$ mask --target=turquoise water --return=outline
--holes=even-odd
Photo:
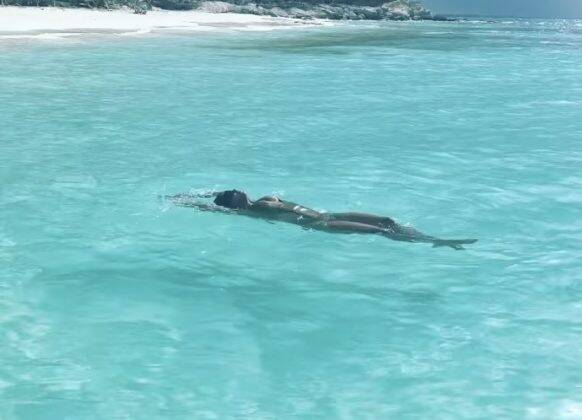
[[[0,419],[295,418],[581,418],[582,412],[582,23],[575,21],[507,21],[499,23],[372,23],[254,33],[219,33],[194,36],[158,35],[130,38],[101,36],[65,41],[5,41],[0,47]],[[332,235],[280,224],[174,207],[156,198],[160,194],[237,187],[257,196],[272,193],[320,210],[376,212],[440,237],[478,237],[480,241],[463,252],[372,237]]]

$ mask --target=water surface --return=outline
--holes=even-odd
[[[561,418],[582,416],[582,259],[582,24],[578,21],[504,21],[496,23],[373,23],[255,33],[228,32],[195,36],[170,35],[129,38],[106,36],[54,41],[29,40],[0,44],[0,415],[8,419],[198,418]],[[290,226],[172,207],[156,196],[195,189],[245,188],[254,197],[271,193],[322,210],[376,212],[442,237],[478,237],[480,242],[465,252],[395,242],[379,237],[331,235]]]

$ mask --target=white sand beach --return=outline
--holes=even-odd
[[[43,8],[0,6],[0,38],[9,38],[47,35],[56,37],[95,33],[134,34],[168,31],[205,31],[221,29],[264,30],[280,27],[303,25],[300,21],[289,19],[244,14],[226,13],[209,13],[197,11],[179,11],[153,10],[144,15],[135,14],[130,10],[107,10],[60,8],[47,7]]]

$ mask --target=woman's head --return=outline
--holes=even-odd
[[[215,204],[224,207],[234,209],[245,209],[249,207],[250,203],[248,196],[244,192],[236,190],[230,190],[218,193],[214,201]]]

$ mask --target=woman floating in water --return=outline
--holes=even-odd
[[[368,214],[351,212],[345,213],[329,213],[319,212],[297,204],[272,196],[266,196],[254,201],[250,199],[246,193],[236,190],[199,194],[180,194],[166,197],[178,206],[193,207],[208,211],[217,211],[291,223],[296,224],[305,228],[340,233],[378,234],[397,241],[431,243],[435,247],[447,246],[457,250],[462,250],[464,245],[476,243],[477,239],[451,240],[445,240],[426,235],[410,227],[400,225],[390,218]],[[213,204],[200,203],[193,200],[201,198],[214,198]]]

